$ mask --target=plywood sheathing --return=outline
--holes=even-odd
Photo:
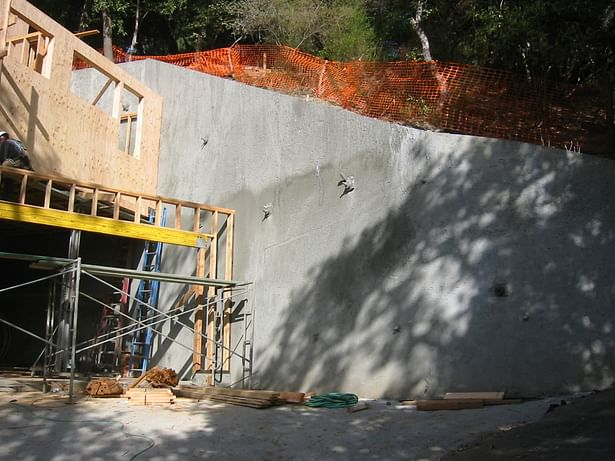
[[[87,181],[93,181],[113,187],[135,190],[154,195],[156,188],[162,105],[162,98],[27,2],[22,0],[12,0],[9,12],[17,17],[16,24],[3,31],[7,40],[24,32],[24,24],[32,24],[51,38],[47,53],[48,66],[40,73],[26,66],[12,53],[4,58],[0,78],[0,128],[10,132],[25,143],[29,150],[34,168],[39,171]],[[143,122],[137,156],[127,154],[119,149],[120,124],[117,112],[113,116],[72,93],[70,87],[75,54],[93,63],[101,73],[141,99],[139,114]],[[6,3],[3,3],[1,24],[7,24]]]

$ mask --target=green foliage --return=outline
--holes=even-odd
[[[610,0],[426,0],[199,0],[140,0],[141,19],[139,36],[140,52],[146,54],[165,54],[228,46],[235,42],[283,44],[333,60],[416,59],[422,56],[421,45],[411,24],[420,1],[422,8],[421,27],[428,38],[434,59],[471,63],[516,71],[532,79],[546,77],[574,82],[597,81],[613,85],[615,81],[615,4]],[[80,27],[101,29],[101,11],[106,7],[112,19],[115,44],[124,47],[130,44],[130,36],[134,30],[137,0],[30,0],[37,6],[71,30],[76,31]]]
[[[378,41],[361,0],[236,0],[228,5],[226,10],[231,18],[228,24],[238,38],[253,42],[283,44],[330,59],[340,60],[359,59],[375,59]]]
[[[338,3],[335,8],[335,17],[325,36],[322,49],[318,51],[318,55],[331,60],[362,60],[371,61],[376,59],[379,49],[377,36],[370,23],[366,12],[358,2],[348,4]]]

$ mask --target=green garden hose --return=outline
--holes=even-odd
[[[334,393],[329,393],[312,396],[305,404],[306,406],[313,407],[336,408],[342,408],[354,406],[358,403],[358,399],[357,395],[350,393],[344,393],[332,392]]]

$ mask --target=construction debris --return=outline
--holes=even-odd
[[[131,388],[126,391],[126,395],[129,399],[128,401],[130,405],[151,405],[170,404],[175,402],[175,396],[169,388]]]
[[[348,406],[346,411],[349,413],[352,413],[368,409],[369,408],[369,404],[365,402],[359,402],[353,406],[349,407]]]
[[[169,368],[165,368],[161,369],[156,367],[151,369],[150,371],[146,373],[146,379],[154,388],[161,387],[176,387],[179,381],[179,378],[174,370]]]
[[[107,378],[97,378],[90,380],[85,390],[85,393],[93,397],[114,397],[121,396],[124,391],[122,387],[119,382],[115,379]]]
[[[144,381],[150,383],[151,387],[158,388],[165,388],[174,387],[179,383],[179,379],[176,373],[173,369],[167,368],[161,369],[156,366],[142,375],[134,382],[129,387],[129,389],[135,388]]]
[[[181,397],[186,397],[201,400],[211,400],[236,405],[260,409],[268,408],[274,405],[286,404],[286,400],[280,399],[280,392],[269,391],[247,390],[211,387],[181,386],[173,390],[176,396]]]

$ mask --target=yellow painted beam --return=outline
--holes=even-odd
[[[125,221],[114,220],[107,218],[50,209],[4,202],[0,202],[0,219],[72,229],[117,236],[184,246],[202,248],[207,246],[207,241],[213,237],[209,234],[199,233]]]

